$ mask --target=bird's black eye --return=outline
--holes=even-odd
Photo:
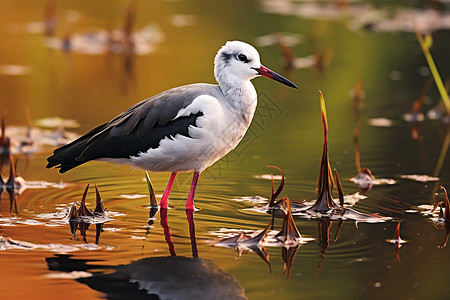
[[[240,54],[236,57],[241,61],[246,63],[250,62],[249,61],[246,55],[242,54]]]

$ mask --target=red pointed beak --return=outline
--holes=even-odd
[[[298,89],[298,87],[293,83],[287,79],[273,71],[269,69],[262,65],[261,66],[260,68],[252,68],[257,71],[259,75],[272,79],[290,87],[292,87]]]

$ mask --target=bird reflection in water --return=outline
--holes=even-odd
[[[168,244],[170,256],[160,257],[148,257],[123,265],[115,265],[95,264],[95,260],[77,259],[72,256],[59,254],[46,258],[49,270],[64,273],[61,275],[74,275],[75,280],[105,294],[106,299],[202,299],[247,299],[243,288],[235,278],[219,269],[213,262],[198,257],[193,216],[192,212],[187,211],[187,217],[189,224],[193,257],[177,256],[171,237],[167,216],[167,209],[163,208],[160,211],[161,225],[164,230],[165,239]]]

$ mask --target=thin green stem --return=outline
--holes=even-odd
[[[435,82],[438,89],[447,112],[447,114],[450,114],[450,101],[444,85],[440,76],[429,49],[432,44],[432,40],[430,35],[426,36],[426,42],[421,34],[418,31],[416,27],[415,32],[418,40],[426,59]]]

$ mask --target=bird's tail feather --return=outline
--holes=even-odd
[[[53,155],[47,158],[48,163],[46,168],[50,168],[54,167],[59,168],[59,172],[63,173],[82,164],[90,160],[84,160],[78,159],[87,146],[92,137],[103,130],[106,124],[103,124],[92,130],[86,134],[73,141],[66,145],[61,147],[54,150]]]

